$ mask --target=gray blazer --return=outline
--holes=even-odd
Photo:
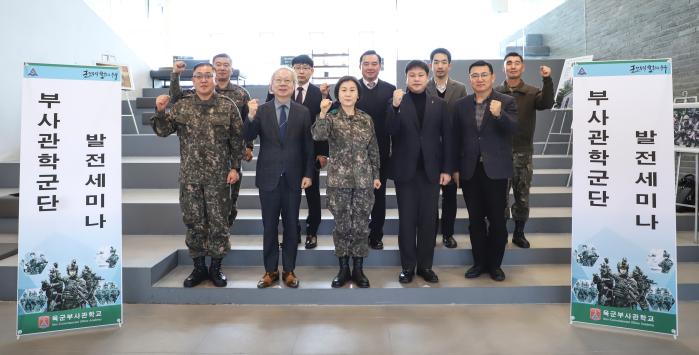
[[[450,112],[453,112],[456,102],[461,98],[467,96],[466,88],[464,84],[458,81],[448,78],[447,84],[447,88],[446,93],[444,99],[447,103]],[[439,96],[434,80],[430,79],[427,86],[426,90],[428,94],[435,97]]]
[[[256,186],[262,191],[270,191],[276,188],[283,173],[286,177],[288,185],[300,191],[302,177],[312,178],[313,174],[314,148],[310,129],[311,120],[308,108],[291,100],[290,105],[285,138],[283,143],[279,135],[279,127],[273,100],[260,105],[254,119],[246,119],[244,123],[244,135],[247,140],[253,140],[260,136],[260,149],[257,160],[256,175]]]

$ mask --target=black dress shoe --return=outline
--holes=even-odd
[[[414,275],[414,271],[410,270],[402,270],[400,274],[399,275],[399,282],[404,284],[412,282]]]
[[[418,269],[417,274],[418,275],[422,277],[425,281],[431,283],[435,283],[439,282],[438,276],[436,274],[432,269]]]
[[[530,244],[523,234],[521,235],[517,235],[513,236],[512,242],[516,245],[521,248],[530,248]]]
[[[505,280],[505,274],[503,270],[499,267],[498,267],[491,270],[490,269],[490,274],[492,279],[499,282]]]
[[[305,245],[305,249],[313,249],[317,247],[317,236],[315,235],[308,235],[306,238]]]
[[[457,247],[457,243],[453,237],[452,235],[446,235],[444,236],[443,237],[443,245],[447,248],[455,248]]]
[[[483,273],[485,272],[485,268],[479,265],[474,265],[466,271],[465,276],[465,278],[469,279],[478,277]]]
[[[381,250],[384,249],[384,245],[382,241],[380,240],[370,239],[369,242],[369,246],[373,249],[377,250]]]

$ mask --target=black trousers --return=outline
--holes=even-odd
[[[454,226],[457,210],[457,185],[453,182],[451,182],[445,186],[441,186],[442,200],[441,225],[441,232],[443,236],[450,236],[454,235]]]
[[[374,189],[374,204],[371,213],[371,219],[369,224],[370,232],[369,239],[380,241],[383,237],[383,229],[385,221],[386,209],[386,188],[387,176],[386,165],[387,161],[382,160],[380,167],[380,177],[381,187],[378,189]]]
[[[418,171],[413,179],[407,182],[396,183],[397,198],[399,213],[399,232],[398,239],[402,266],[403,270],[425,269],[432,268],[434,254],[436,221],[434,217],[437,213],[440,185],[429,181],[424,171]]]
[[[507,188],[508,179],[491,179],[486,175],[482,163],[478,163],[474,173],[471,179],[461,181],[462,191],[469,215],[469,231],[475,265],[479,265],[490,270],[501,266],[507,241],[506,221],[503,215],[503,211],[506,205],[503,197]]]
[[[319,171],[314,169],[314,174],[312,178],[312,185],[304,190],[308,207],[308,215],[306,219],[306,231],[307,235],[316,235],[321,221],[321,204]]]
[[[288,185],[286,177],[282,175],[276,188],[270,191],[259,191],[259,195],[262,209],[263,235],[263,254],[265,270],[267,272],[277,271],[278,267],[279,257],[278,223],[281,214],[283,229],[283,242],[282,259],[283,271],[294,271],[297,252],[297,245],[298,233],[297,228],[301,195],[300,189],[296,186],[292,188]]]

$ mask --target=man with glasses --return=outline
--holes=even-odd
[[[431,52],[430,59],[430,66],[433,72],[433,79],[429,81],[426,91],[430,95],[440,97],[446,101],[449,109],[449,113],[448,120],[452,119],[451,113],[453,112],[455,104],[458,100],[467,95],[466,89],[464,84],[449,77],[449,73],[451,68],[451,54],[446,48],[437,48]],[[456,182],[452,181],[446,185],[441,186],[442,200],[441,228],[443,245],[448,248],[457,248],[457,241],[453,238],[455,221],[457,209],[456,195],[457,189]]]
[[[518,115],[519,129],[513,138],[513,159],[514,173],[505,195],[506,203],[509,203],[509,186],[513,187],[514,201],[511,208],[512,219],[516,222],[512,238],[513,243],[522,248],[529,248],[530,244],[524,234],[524,227],[529,215],[529,191],[531,186],[533,171],[532,157],[533,151],[533,138],[536,122],[536,110],[548,110],[553,106],[554,100],[553,82],[551,76],[551,69],[547,66],[540,66],[539,71],[543,81],[543,88],[539,89],[533,86],[525,84],[521,77],[525,70],[525,65],[522,56],[514,51],[505,55],[503,70],[507,79],[500,85],[494,89],[499,92],[510,95],[516,99]],[[510,210],[506,207],[505,215],[508,219]]]
[[[512,177],[513,171],[511,137],[517,130],[517,112],[515,100],[511,97],[493,90],[495,75],[491,64],[480,60],[469,66],[469,80],[474,93],[458,101],[453,116],[457,158],[454,179],[460,184],[469,215],[469,229],[474,265],[465,272],[465,278],[475,278],[488,271],[494,281],[502,281],[506,278],[501,266],[507,239],[506,223],[503,214],[506,205],[503,197],[506,192],[508,179]]]
[[[233,100],[238,108],[243,119],[247,118],[247,103],[250,99],[250,96],[246,89],[238,85],[234,84],[230,81],[231,75],[233,70],[232,65],[232,61],[229,55],[225,53],[221,53],[214,56],[212,60],[215,71],[216,92]],[[184,96],[193,94],[193,90],[182,90],[180,86],[180,76],[186,67],[185,61],[176,61],[173,66],[173,72],[171,73],[170,94],[172,105]],[[240,179],[231,187],[231,205],[229,219],[229,226],[232,226],[237,216],[237,201],[242,179],[242,171],[239,170]],[[253,152],[254,144],[251,140],[245,143],[243,160],[250,161],[253,157]]]
[[[296,261],[298,232],[297,227],[301,194],[301,189],[306,189],[312,185],[314,150],[310,128],[311,124],[310,114],[307,108],[292,99],[297,81],[295,72],[285,66],[275,71],[271,79],[271,85],[274,95],[274,99],[258,106],[257,99],[251,100],[248,104],[248,118],[244,124],[244,137],[249,140],[260,139],[260,149],[257,161],[256,180],[261,204],[263,228],[263,252],[265,273],[257,284],[258,288],[270,287],[279,280],[278,264],[279,258],[278,224],[281,215],[283,226],[282,264],[283,268],[282,278],[287,287],[296,288],[300,284],[294,272]]]
[[[307,55],[300,55],[293,58],[291,64],[298,81],[296,85],[292,99],[296,102],[305,106],[309,110],[312,124],[315,122],[317,116],[320,112],[320,104],[322,99],[327,98],[329,89],[328,84],[324,83],[318,87],[310,82],[314,72],[314,61]],[[327,141],[314,141],[314,147],[315,167],[311,186],[305,190],[306,199],[308,207],[308,215],[306,219],[306,232],[305,249],[314,249],[317,245],[317,233],[321,220],[321,203],[319,183],[319,171],[326,166],[329,148]],[[274,93],[269,93],[266,101],[271,101],[274,97]],[[300,226],[298,226],[299,233],[300,235]],[[300,244],[300,236],[298,241]]]
[[[151,124],[155,133],[162,138],[174,133],[178,134],[180,145],[180,164],[179,181],[180,203],[184,223],[187,227],[186,242],[194,262],[194,269],[184,282],[184,287],[193,287],[209,278],[217,288],[226,286],[227,278],[221,271],[221,263],[230,248],[228,216],[230,212],[230,186],[239,180],[238,170],[242,154],[242,120],[238,109],[232,100],[215,92],[214,67],[208,63],[199,63],[193,69],[194,94],[186,94],[166,113],[170,97],[166,95],[156,97],[156,114],[151,119]],[[206,255],[211,256],[211,263],[207,272],[205,260]]]

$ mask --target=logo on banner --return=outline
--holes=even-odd
[[[590,320],[597,321],[601,320],[601,309],[597,308],[591,308],[590,311]]]
[[[30,72],[26,75],[31,76],[38,76],[38,74],[35,69],[36,68],[31,68]]]
[[[48,316],[41,316],[37,318],[38,328],[42,329],[49,328],[50,326],[50,317]]]
[[[585,75],[587,74],[583,67],[580,67],[579,72],[578,70],[578,75]]]

